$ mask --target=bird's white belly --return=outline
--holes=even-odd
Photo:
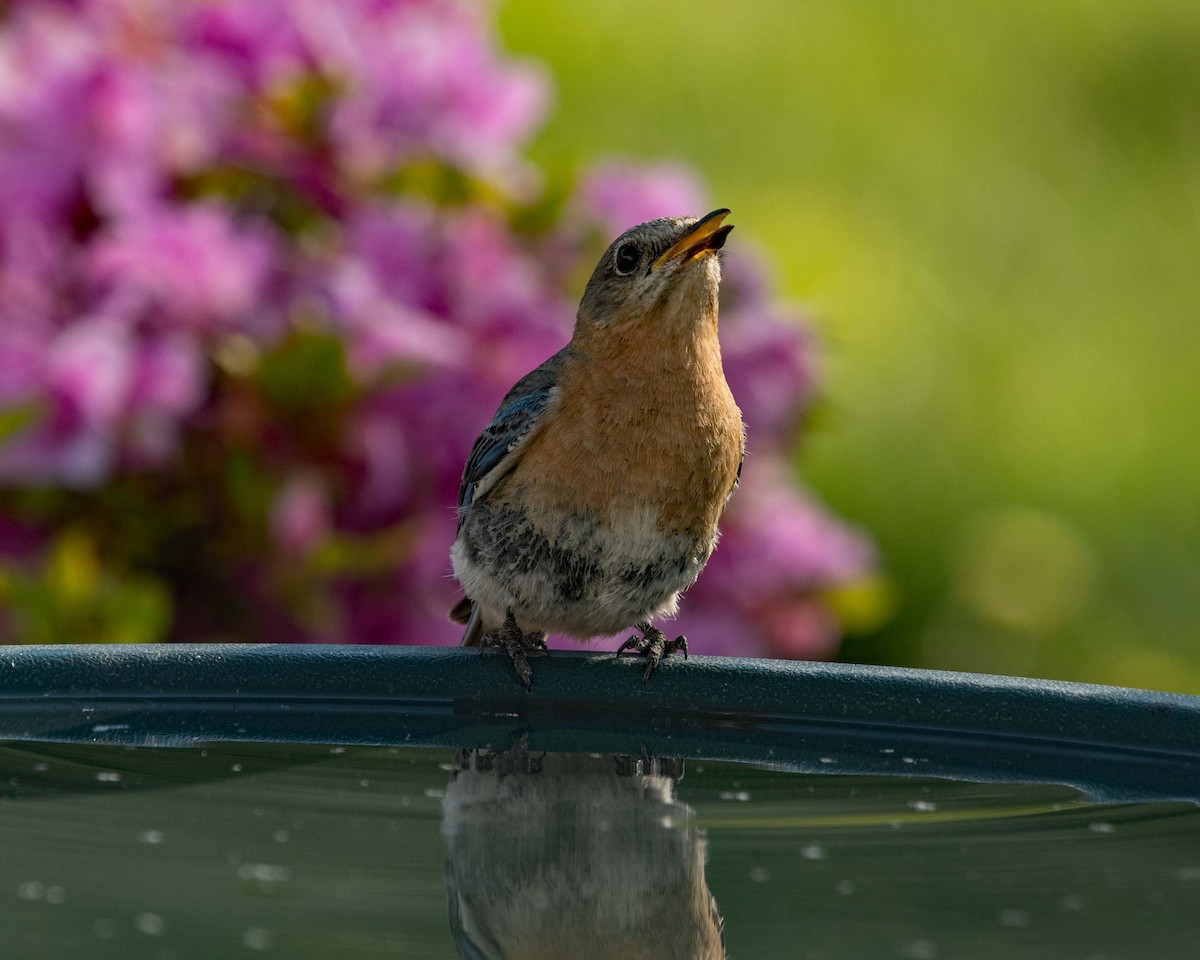
[[[614,634],[647,620],[675,613],[680,592],[696,580],[715,543],[715,532],[709,539],[658,530],[656,514],[650,510],[633,510],[607,521],[577,516],[533,519],[530,511],[516,505],[483,503],[474,505],[451,552],[455,575],[471,598],[482,605],[486,621],[501,622],[511,609],[522,629],[568,634],[581,638]]]

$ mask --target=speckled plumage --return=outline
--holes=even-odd
[[[510,611],[521,631],[567,634],[581,639],[609,635],[675,613],[680,593],[696,579],[717,543],[719,518],[736,483],[743,449],[742,419],[724,378],[717,335],[719,248],[729,227],[717,229],[724,214],[705,218],[651,221],[621,235],[605,253],[586,288],[571,343],[515,386],[473,448],[460,489],[458,534],[451,553],[454,570],[472,605],[465,644],[501,629]],[[619,273],[618,252],[628,261],[631,244],[642,260],[627,276]],[[697,233],[703,235],[695,248],[686,246]]]

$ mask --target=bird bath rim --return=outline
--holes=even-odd
[[[443,647],[249,644],[163,645],[12,646],[0,661],[0,739],[157,746],[246,741],[506,748],[521,740],[535,750],[637,754],[733,760],[826,774],[924,777],[1073,785],[1099,801],[1200,800],[1200,697],[1076,683],[850,664],[701,657],[666,662],[648,684],[641,681],[641,664],[606,653],[561,652],[536,660],[532,694],[517,685],[506,658]]]

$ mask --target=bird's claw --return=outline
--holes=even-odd
[[[643,675],[643,682],[647,681],[656,670],[664,657],[676,652],[682,651],[685,661],[688,657],[687,639],[681,635],[672,640],[668,640],[662,631],[652,626],[646,626],[641,636],[635,635],[630,637],[620,645],[615,655],[619,656],[630,650],[646,657],[646,668]]]
[[[457,752],[455,757],[456,765],[455,775],[464,770],[472,770],[482,773],[496,773],[500,779],[513,774],[538,774],[542,772],[546,752],[535,755],[529,752],[529,731],[522,731],[516,742],[506,749],[500,751],[489,749],[461,750]]]
[[[621,777],[648,776],[665,776],[676,782],[682,780],[684,773],[684,758],[658,757],[651,755],[644,745],[640,755],[614,755],[616,774]]]
[[[499,631],[485,633],[480,640],[480,656],[486,649],[495,648],[503,650],[513,662],[516,676],[527,692],[531,692],[531,670],[527,656],[539,654],[548,656],[549,652],[544,633],[538,632],[524,633],[518,626],[511,612]]]

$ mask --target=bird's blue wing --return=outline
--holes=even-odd
[[[565,349],[519,381],[504,399],[491,421],[475,441],[465,467],[458,494],[458,527],[461,528],[471,504],[481,499],[515,466],[521,450],[542,425],[544,414],[557,395],[558,376],[566,353]]]

